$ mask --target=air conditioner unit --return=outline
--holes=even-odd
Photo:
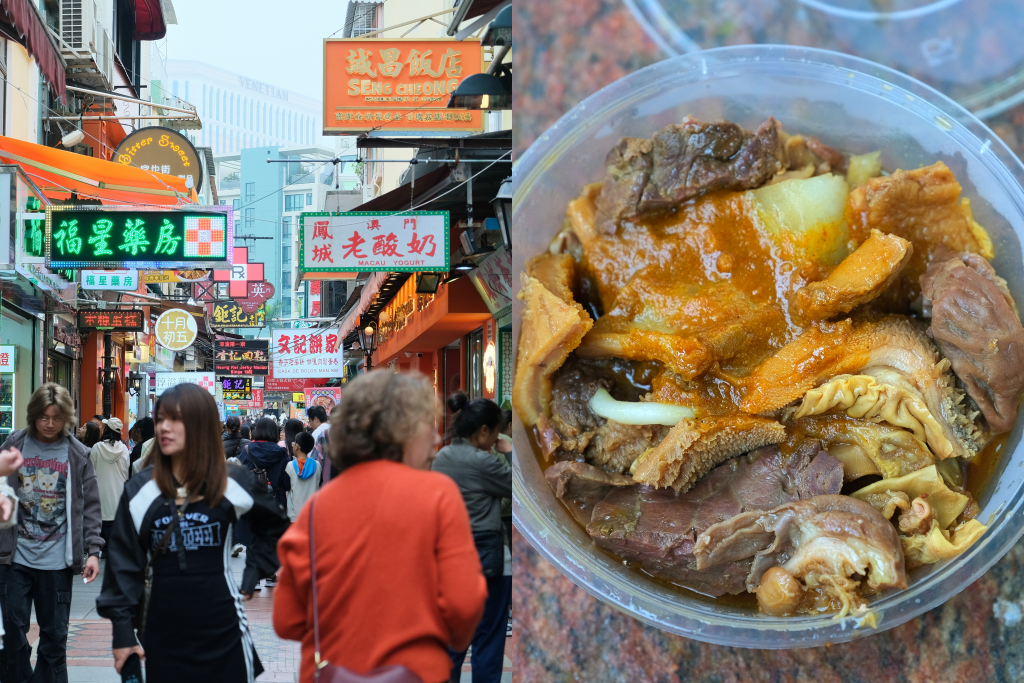
[[[88,36],[85,29],[92,26],[92,17],[83,16],[92,8],[94,3],[89,0],[60,0],[60,36],[66,45],[74,50],[89,49]]]

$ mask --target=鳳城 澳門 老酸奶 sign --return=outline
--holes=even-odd
[[[449,215],[447,211],[422,211],[392,214],[385,212],[303,213],[300,217],[299,254],[299,269],[305,273],[365,272],[377,271],[418,272],[448,272],[450,268],[449,239]]]
[[[70,206],[49,206],[46,211],[45,252],[47,266],[53,268],[140,268],[211,267],[228,265],[233,251],[233,224],[229,207],[204,207],[200,210],[155,210],[147,207],[119,206]]]

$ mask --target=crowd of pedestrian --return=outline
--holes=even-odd
[[[187,383],[162,392],[151,417],[140,418],[127,432],[119,419],[94,416],[77,429],[70,395],[58,384],[41,385],[27,405],[26,428],[12,433],[0,447],[0,682],[67,681],[66,654],[73,576],[80,573],[87,584],[99,576],[101,555],[106,563],[96,612],[112,622],[114,664],[125,681],[146,671],[146,681],[253,682],[263,669],[250,632],[244,606],[257,590],[274,587],[274,627],[280,637],[302,642],[300,681],[326,680],[342,669],[354,681],[372,671],[387,667],[397,683],[458,683],[470,645],[473,683],[497,683],[501,679],[511,592],[511,414],[490,400],[457,393],[447,399],[450,429],[442,435],[437,428],[443,409],[426,377],[376,370],[351,381],[330,416],[322,406],[310,406],[303,420],[262,417],[253,424],[230,416],[222,423],[211,394]],[[39,632],[34,672],[28,635],[33,613]],[[228,559],[246,554],[241,583],[236,582]]]

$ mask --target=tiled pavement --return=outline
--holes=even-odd
[[[102,575],[90,585],[75,585],[72,598],[68,651],[69,683],[120,683],[120,677],[114,670],[110,652],[111,636],[110,622],[99,618],[95,611],[95,600],[100,590]],[[273,588],[266,588],[245,604],[255,645],[266,672],[257,679],[261,683],[268,682],[294,683],[298,678],[300,647],[298,643],[279,639],[274,632],[272,624]],[[245,559],[243,555],[230,561],[236,578],[240,582]],[[506,655],[502,683],[512,683],[512,663]],[[469,658],[463,669],[462,683],[471,683]],[[38,628],[33,625],[29,632],[29,641],[34,647],[38,638]]]

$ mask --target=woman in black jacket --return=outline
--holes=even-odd
[[[277,444],[281,430],[272,418],[261,418],[256,424],[252,434],[253,441],[242,448],[239,457],[240,462],[252,471],[258,481],[265,477],[268,489],[274,494],[284,510],[287,506],[287,492],[290,488],[290,480],[285,469],[291,458],[285,448]]]
[[[224,453],[226,458],[239,457],[244,446],[248,444],[249,440],[241,435],[241,424],[240,419],[236,416],[229,416],[225,422],[226,430],[223,436],[223,441]]]
[[[126,484],[111,534],[103,588],[97,600],[98,614],[112,621],[114,666],[119,672],[133,652],[145,658],[148,683],[199,681],[252,683],[263,670],[253,646],[242,601],[250,599],[258,579],[274,574],[279,566],[275,545],[289,524],[288,519],[271,494],[257,485],[249,470],[225,463],[216,408],[211,394],[196,385],[182,384],[164,391],[156,405],[156,438],[148,467]],[[226,558],[237,524],[244,519],[252,530],[241,587],[237,586]],[[151,561],[152,581],[148,600],[145,594],[147,561]],[[141,616],[137,642],[132,621]]]

